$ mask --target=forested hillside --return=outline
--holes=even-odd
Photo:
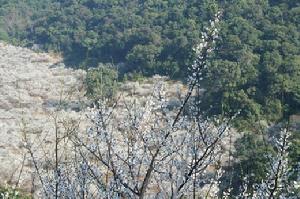
[[[87,105],[99,110],[97,118],[106,117],[105,111],[112,108],[119,85],[126,85],[126,80],[140,81],[155,74],[168,76],[172,80],[181,80],[189,89],[185,97],[166,105],[162,93],[158,93],[147,103],[136,106],[135,102],[124,104],[122,114],[128,111],[129,123],[125,125],[125,121],[111,121],[110,125],[115,127],[127,138],[117,140],[128,144],[128,156],[118,157],[127,150],[116,152],[116,160],[121,160],[121,171],[114,169],[113,160],[100,159],[105,167],[112,172],[117,186],[102,191],[106,194],[119,188],[126,193],[124,198],[135,195],[141,198],[145,191],[144,183],[155,182],[148,179],[152,172],[157,172],[154,165],[159,162],[156,155],[179,153],[173,157],[169,173],[158,172],[159,179],[172,179],[168,189],[160,188],[166,192],[173,192],[173,186],[178,186],[178,194],[188,181],[193,178],[193,193],[195,198],[196,187],[201,187],[205,184],[218,187],[217,197],[242,197],[277,198],[299,198],[300,190],[300,139],[299,132],[300,98],[300,0],[58,0],[0,0],[0,40],[13,44],[29,48],[35,51],[62,55],[64,66],[86,70],[85,83],[85,97],[96,103]],[[211,161],[216,161],[215,149],[225,153],[216,145],[220,140],[224,141],[223,133],[232,127],[239,132],[234,141],[231,134],[226,143],[229,147],[227,164],[221,166],[216,163],[213,170],[223,169],[220,174],[215,173],[212,181],[202,181],[200,174],[210,168]],[[172,135],[176,129],[184,128],[182,144],[174,143],[174,147],[171,151],[169,146]],[[140,173],[128,180],[128,176],[133,175],[137,163],[149,168],[142,184]],[[101,129],[106,132],[106,124],[100,124],[93,120],[96,129],[90,128],[91,135]],[[212,134],[209,127],[212,123],[218,127],[216,135]],[[141,154],[135,154],[141,146],[145,146],[140,160],[134,160]],[[106,152],[102,145],[96,149],[92,147],[87,150],[92,153],[103,148],[104,158]],[[153,114],[153,124],[147,120],[147,114]],[[179,107],[179,111],[172,124],[174,110]],[[185,160],[177,160],[178,156],[189,154]],[[151,110],[155,98],[159,106]],[[111,147],[110,138],[106,138],[107,148]],[[181,185],[173,185],[181,181],[180,176],[185,179]],[[189,172],[181,170],[186,163]],[[255,196],[259,192],[270,197]],[[83,158],[79,165],[83,165],[88,161]],[[128,166],[131,173],[122,172]],[[172,168],[177,168],[179,173],[174,174]],[[173,107],[171,112],[165,112],[169,107]],[[189,137],[192,132],[199,137]],[[129,156],[133,158],[131,162],[126,162]],[[153,133],[151,140],[146,134]],[[59,185],[56,183],[56,198]],[[127,127],[118,128],[120,123]],[[184,150],[176,147],[187,146]],[[185,150],[189,151],[185,154],[179,154]],[[58,163],[54,167],[58,172]],[[167,122],[157,126],[162,121]],[[149,127],[148,131],[142,128]],[[162,168],[167,167],[161,163]],[[172,191],[166,191],[171,187]]]
[[[55,51],[63,52],[67,60],[73,64],[84,66],[95,66],[98,62],[123,63],[126,65],[125,70],[130,71],[136,70],[146,75],[150,75],[156,73],[174,75],[179,75],[179,70],[184,71],[189,64],[190,60],[192,46],[199,40],[203,19],[212,16],[206,16],[214,12],[214,6],[205,1],[201,3],[197,1],[141,1],[135,0],[131,1],[117,0],[108,1],[86,0],[82,1],[71,0],[53,1],[48,3],[44,1],[25,1],[20,5],[10,1],[2,3],[4,15],[4,28],[6,32],[2,33],[4,37],[11,36],[18,39],[25,40],[27,45],[35,44],[39,44],[45,49]],[[28,17],[28,21],[15,22],[15,30],[10,30],[10,24],[5,23],[11,14],[20,16],[23,21]],[[14,31],[18,31],[17,35]]]
[[[245,1],[237,0],[233,0],[230,4],[226,5],[221,32],[221,38],[210,66],[206,72],[207,77],[204,82],[208,91],[206,100],[207,104],[213,104],[213,111],[227,113],[242,110],[242,115],[253,120],[258,120],[262,118],[266,118],[271,121],[275,121],[300,111],[300,5],[299,1],[284,0],[268,1],[264,0],[260,1],[249,0]]]

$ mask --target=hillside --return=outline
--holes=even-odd
[[[51,142],[54,129],[51,115],[56,114],[67,118],[78,119],[82,116],[78,111],[83,100],[85,100],[83,82],[85,76],[85,72],[80,70],[66,69],[60,63],[61,60],[44,53],[36,53],[28,49],[17,47],[0,42],[0,134],[1,138],[0,145],[0,185],[4,185],[6,182],[10,184],[15,184],[18,179],[22,165],[23,157],[25,152],[23,146],[23,132],[26,131],[29,135],[37,135],[41,138],[46,137],[45,142]],[[31,164],[27,156],[25,160],[25,164],[21,176],[21,188],[28,190],[31,186],[31,171],[30,173]],[[63,104],[62,110],[56,111],[61,104]]]
[[[300,135],[299,131],[300,95],[300,0],[294,0],[135,0],[0,0],[0,137],[0,199],[6,182],[11,187],[17,186],[29,192],[41,191],[44,196],[79,198],[153,198],[177,198],[202,197],[204,186],[209,189],[204,197],[221,198],[251,197],[256,198],[300,198]]]
[[[67,69],[61,61],[61,58],[56,56],[45,53],[38,53],[26,48],[18,47],[4,43],[0,43],[0,134],[1,138],[0,145],[0,186],[4,187],[6,183],[10,186],[14,186],[18,182],[18,187],[28,192],[36,191],[32,181],[36,177],[33,172],[34,168],[30,155],[24,146],[25,142],[25,136],[34,145],[34,152],[37,159],[43,157],[47,154],[50,161],[53,158],[55,138],[55,125],[58,125],[59,132],[62,134],[66,132],[65,128],[71,126],[78,127],[77,132],[85,134],[89,119],[85,116],[88,112],[87,108],[90,104],[90,100],[85,97],[85,85],[84,83],[86,72],[82,70]],[[168,80],[167,77],[156,76],[140,81],[128,81],[120,83],[118,93],[116,94],[119,99],[114,116],[116,122],[122,121],[126,115],[128,106],[135,104],[145,104],[151,97],[156,84],[161,82],[164,88],[168,102],[167,108],[171,110],[176,110],[181,104],[187,89],[181,82]]]
[[[299,112],[299,75],[300,29],[299,25],[300,7],[299,1],[293,0],[260,0],[250,0],[246,1],[234,0],[225,1],[215,0],[166,1],[162,0],[153,1],[123,0],[104,1],[86,0],[82,1],[72,0],[59,1],[51,0],[44,1],[30,0],[25,0],[20,3],[15,0],[0,0],[0,39],[27,46],[63,54],[65,63],[73,67],[86,68],[94,67],[101,63],[110,63],[117,66],[121,76],[127,73],[140,73],[146,76],[151,76],[155,74],[166,75],[172,78],[178,78],[185,79],[195,54],[192,49],[200,40],[204,28],[213,17],[217,10],[221,10],[223,14],[221,22],[217,28],[221,30],[215,51],[210,58],[208,70],[203,71],[203,86],[207,91],[202,108],[206,109],[212,105],[212,109],[206,110],[210,115],[217,114],[224,114],[229,115],[242,108],[241,118],[245,120],[257,121],[263,119],[273,122],[287,118],[292,114]]]

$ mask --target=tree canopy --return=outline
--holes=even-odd
[[[300,80],[300,27],[298,21],[300,14],[300,3],[296,1],[271,1],[265,0],[261,1],[249,0],[245,1],[235,0],[230,0],[225,5],[224,19],[223,21],[221,35],[215,54],[212,58],[211,63],[206,72],[206,77],[204,83],[207,90],[206,95],[206,104],[214,104],[212,112],[223,113],[237,112],[237,110],[242,110],[242,115],[247,118],[258,119],[262,116],[266,118],[270,121],[274,121],[299,112]]]

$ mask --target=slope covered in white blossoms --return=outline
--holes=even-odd
[[[36,170],[31,156],[26,149],[28,144],[32,143],[31,148],[36,161],[44,167],[51,165],[49,161],[53,161],[55,150],[55,130],[59,131],[61,137],[65,137],[63,133],[73,131],[65,128],[73,127],[76,132],[85,133],[88,126],[87,110],[86,108],[89,103],[85,96],[85,89],[84,82],[86,74],[85,71],[65,68],[61,59],[45,53],[37,53],[31,50],[2,43],[0,43],[0,137],[0,187],[7,185],[23,189],[27,192],[35,192],[38,188],[34,186],[39,184],[37,177]],[[165,77],[155,76],[140,82],[124,82],[120,83],[119,90],[116,97],[118,101],[115,112],[115,122],[121,122],[126,116],[127,108],[135,104],[145,104],[151,97],[158,82],[160,82],[164,88],[167,102],[167,109],[176,111],[180,107],[188,88],[179,82],[169,80]],[[224,139],[224,148],[228,152],[229,145],[225,143],[234,142],[235,138],[231,140]],[[225,155],[223,161],[226,162],[228,158]],[[61,147],[69,144],[61,143]]]
[[[86,132],[86,105],[88,101],[85,96],[85,92],[84,81],[86,72],[82,70],[67,69],[62,62],[61,58],[55,57],[45,53],[38,53],[28,49],[14,46],[0,42],[0,137],[0,186],[13,186],[17,184],[22,189],[29,191],[33,189],[32,184],[32,175],[34,170],[31,158],[24,147],[24,139],[27,139],[34,143],[36,157],[50,156],[54,155],[47,152],[53,149],[55,135],[55,119],[62,129],[65,122],[73,122],[80,125],[80,132]],[[144,102],[146,98],[152,94],[155,82],[167,80],[163,77],[156,76],[143,82],[126,82],[121,85],[118,95],[121,101],[128,103],[132,103],[137,100]],[[173,108],[180,105],[179,97],[180,93],[183,95],[186,88],[182,83],[170,81],[166,82],[166,87],[170,108]],[[120,104],[117,108],[119,113],[119,119],[126,108]]]
[[[81,70],[65,69],[60,59],[44,53],[37,53],[25,48],[17,47],[0,42],[0,138],[0,185],[4,186],[7,183],[14,185],[20,179],[21,187],[28,190],[31,185],[31,167],[29,159],[26,156],[23,168],[24,151],[23,147],[24,130],[29,136],[34,135],[47,143],[51,143],[53,136],[53,114],[74,119],[78,119],[83,116],[78,111],[81,107],[81,102],[85,100],[83,82],[85,76],[85,72]],[[63,106],[59,112],[54,111],[59,106]]]

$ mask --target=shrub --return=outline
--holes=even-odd
[[[96,68],[93,68],[88,70],[86,78],[86,85],[87,89],[86,94],[87,96],[95,101],[105,98],[111,98],[116,94],[117,88],[117,81],[118,75],[117,71],[112,67],[114,66],[101,64]]]

